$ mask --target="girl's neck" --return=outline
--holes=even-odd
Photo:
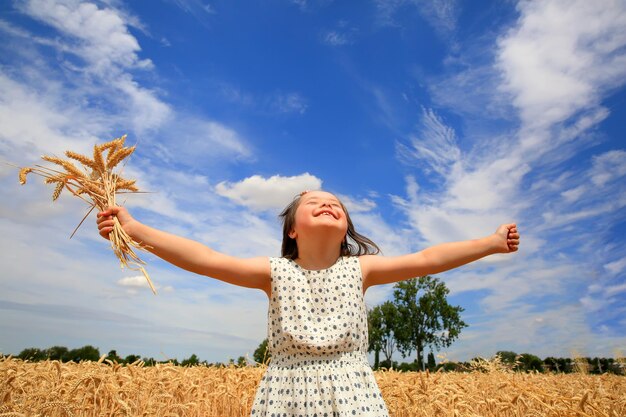
[[[298,257],[296,261],[303,269],[317,270],[326,269],[335,264],[340,255],[340,247],[334,247],[334,245],[329,245],[328,243],[321,245],[307,245],[302,242],[298,242]]]

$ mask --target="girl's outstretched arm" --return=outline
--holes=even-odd
[[[387,257],[371,255],[360,256],[360,260],[363,276],[363,286],[364,292],[369,286],[391,283],[422,276],[443,272],[474,261],[489,255],[499,253],[510,253],[518,250],[520,236],[515,223],[500,226],[495,233],[490,236],[479,239],[436,245],[416,253],[394,257]]]
[[[168,262],[188,271],[218,279],[232,284],[250,288],[258,288],[270,295],[270,268],[269,259],[265,257],[252,258],[246,259],[229,256],[218,252],[198,242],[175,235],[150,227],[139,222],[132,217],[124,207],[112,207],[98,214],[97,222],[100,235],[107,238],[113,227],[113,216],[117,218],[124,230],[136,241],[146,246],[149,251]]]

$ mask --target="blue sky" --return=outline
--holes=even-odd
[[[142,222],[198,240],[220,251],[239,256],[278,255],[281,246],[277,214],[300,190],[322,188],[337,193],[348,206],[358,230],[378,243],[387,256],[417,251],[433,244],[488,235],[504,222],[516,221],[524,238],[518,254],[500,255],[439,275],[451,289],[451,301],[465,308],[463,318],[469,325],[455,344],[443,352],[452,361],[492,355],[499,350],[533,353],[540,356],[613,356],[626,351],[626,152],[623,135],[626,106],[626,3],[619,1],[532,1],[370,0],[361,2],[273,0],[243,2],[187,0],[145,2],[56,0],[27,0],[1,3],[0,21],[0,160],[31,167],[42,154],[62,154],[66,149],[87,153],[94,144],[123,135],[139,146],[124,171],[149,193],[122,201]],[[183,359],[193,353],[211,362],[251,354],[266,335],[267,300],[264,294],[180,271],[147,254],[143,254],[160,295],[154,297],[136,271],[121,270],[106,241],[99,237],[91,217],[72,240],[67,239],[86,211],[82,202],[65,196],[52,205],[50,192],[36,176],[20,188],[15,169],[1,163],[0,242],[0,352],[16,354],[25,347],[96,345],[103,352]],[[391,297],[391,285],[369,289],[365,301],[371,307]]]

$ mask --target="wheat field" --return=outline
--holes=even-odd
[[[264,371],[265,367],[183,367],[166,363],[144,368],[141,362],[127,366],[95,362],[61,363],[57,361],[27,362],[12,358],[0,359],[0,417],[71,416],[248,416],[254,397],[256,387]],[[626,377],[616,375],[558,374],[530,374],[491,370],[486,372],[454,373],[401,373],[393,371],[376,371],[375,375],[393,417],[421,416],[550,416],[595,416],[626,417]]]

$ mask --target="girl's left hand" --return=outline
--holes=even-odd
[[[505,224],[499,226],[495,234],[498,238],[498,246],[497,251],[500,253],[509,253],[514,252],[518,250],[520,236],[515,223]]]

